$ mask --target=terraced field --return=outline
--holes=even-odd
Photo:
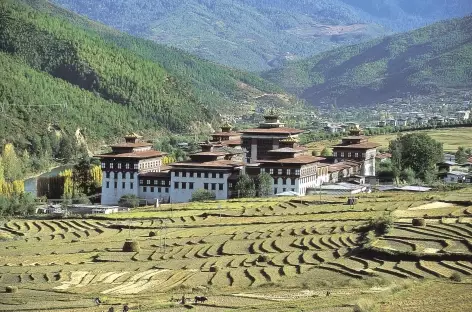
[[[142,311],[155,311],[151,308],[174,308],[175,303],[169,304],[169,296],[180,297],[184,294],[203,294],[220,299],[205,308],[221,312],[229,308],[241,308],[237,303],[239,297],[252,298],[255,307],[271,310],[274,302],[294,301],[303,306],[313,306],[303,300],[324,294],[325,290],[340,295],[344,292],[355,301],[361,289],[368,292],[371,286],[377,285],[389,290],[390,285],[407,280],[422,283],[448,280],[457,275],[466,280],[472,278],[472,226],[467,201],[439,206],[427,206],[429,210],[417,209],[433,201],[425,195],[392,194],[379,196],[374,194],[362,198],[354,208],[344,205],[345,198],[331,198],[330,203],[321,204],[309,198],[304,199],[264,200],[164,206],[159,210],[151,208],[100,219],[20,219],[4,220],[0,225],[0,285],[18,286],[18,294],[1,294],[0,311],[30,311],[34,301],[39,300],[43,303],[34,311],[47,311],[50,305],[57,311],[95,311],[92,296],[100,296],[110,304],[126,301],[142,304]],[[397,220],[387,234],[375,237],[367,246],[362,229],[370,220],[396,214]],[[139,252],[122,252],[123,242],[129,238],[138,241],[140,248]],[[345,311],[346,305],[333,300],[324,299],[323,306],[331,306],[333,311]],[[423,227],[412,227],[410,219],[415,217],[425,217],[427,225]],[[276,298],[268,295],[291,289],[288,298],[286,293]],[[149,231],[157,232],[157,236],[149,237]],[[62,306],[56,303],[62,297]]]

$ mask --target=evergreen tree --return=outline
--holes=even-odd
[[[60,142],[58,153],[58,157],[64,160],[64,162],[68,162],[72,161],[75,157],[75,146],[76,148],[75,140],[71,138],[68,136],[63,136],[62,140]]]
[[[467,153],[465,147],[460,146],[456,152],[455,155],[455,162],[458,164],[463,164],[467,162],[468,158],[469,155]]]
[[[242,174],[239,178],[236,184],[236,188],[235,188],[238,193],[239,198],[240,197],[247,198],[255,197],[256,195],[256,190],[254,180],[246,174]]]
[[[257,192],[259,197],[265,197],[269,196],[272,192],[272,183],[273,179],[270,174],[264,171],[259,174],[257,178]]]

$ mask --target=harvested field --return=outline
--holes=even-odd
[[[0,226],[0,232],[9,234],[0,243],[0,283],[18,287],[19,293],[0,296],[0,311],[31,311],[34,301],[41,301],[42,305],[36,311],[48,311],[48,307],[57,311],[97,311],[90,300],[94,296],[100,296],[107,306],[129,301],[136,310],[139,300],[142,311],[173,310],[179,307],[168,298],[180,298],[184,293],[189,297],[203,294],[211,298],[204,309],[219,311],[251,308],[243,303],[246,298],[247,304],[263,311],[292,311],[296,308],[324,311],[344,311],[346,302],[356,302],[364,293],[373,294],[380,302],[389,303],[390,285],[411,281],[420,285],[448,279],[456,272],[466,280],[472,278],[471,250],[472,226],[466,217],[470,215],[467,207],[439,202],[433,197],[429,202],[424,194],[393,194],[376,194],[364,195],[354,208],[344,205],[344,198],[336,199],[327,204],[320,204],[308,197],[304,203],[289,199],[248,200],[174,205],[172,215],[166,204],[157,212],[153,207],[97,219],[32,220],[27,219],[5,220]],[[375,255],[370,255],[364,244],[360,229],[374,219],[390,214],[420,217],[435,210],[435,215],[426,218],[426,227],[413,227],[411,223],[395,221],[392,230],[370,242],[375,248]],[[130,238],[138,242],[140,247],[139,252],[122,252],[123,242]],[[224,212],[221,217],[216,209],[219,204]],[[449,257],[432,259],[428,255]],[[154,231],[156,235],[149,238],[149,231]],[[30,292],[31,297],[19,296]],[[57,296],[60,303],[52,303]],[[333,295],[326,297],[328,290]],[[131,219],[130,225],[124,219]]]

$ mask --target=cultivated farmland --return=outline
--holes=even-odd
[[[434,139],[443,144],[444,151],[455,153],[460,146],[469,147],[472,139],[472,129],[469,127],[460,128],[425,130],[419,131],[426,133]],[[369,141],[380,144],[382,148],[388,148],[390,141],[395,140],[398,134],[386,134],[384,135],[377,135],[369,137]],[[323,140],[307,144],[308,148],[320,152],[326,147],[330,147],[339,143],[339,139],[335,139],[333,140]],[[402,134],[408,133],[407,131]]]
[[[102,311],[128,302],[135,311],[179,311],[184,308],[175,301],[182,297],[207,296],[210,300],[204,304],[193,304],[186,307],[207,311],[248,310],[252,309],[286,311],[309,309],[320,311],[352,311],[360,300],[371,300],[370,304],[383,311],[423,311],[426,306],[431,312],[447,305],[449,311],[464,311],[472,309],[472,301],[467,294],[472,290],[472,189],[454,192],[420,194],[398,193],[376,193],[362,196],[356,206],[345,205],[346,197],[312,198],[298,198],[238,200],[144,208],[128,213],[91,218],[63,219],[4,219],[0,226],[0,311]],[[122,248],[127,238],[137,242],[139,251],[123,253]],[[375,233],[373,225],[394,221],[386,233]],[[445,293],[437,302],[429,299],[427,289],[437,289]],[[425,226],[412,226],[412,219],[424,219]],[[6,286],[18,287],[18,292],[2,293]],[[105,306],[95,307],[93,297],[100,297]],[[413,290],[420,294],[421,298],[410,296]]]

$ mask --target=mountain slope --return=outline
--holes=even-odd
[[[0,75],[0,110],[0,142],[13,142],[21,149],[28,149],[31,154],[41,156],[41,140],[49,137],[52,129],[59,129],[71,135],[80,127],[90,142],[107,141],[129,131],[139,131],[151,134],[168,131],[176,133],[193,133],[218,118],[218,113],[235,112],[234,106],[244,101],[258,102],[253,97],[266,93],[277,92],[278,88],[253,75],[216,65],[175,49],[163,47],[149,41],[138,39],[116,32],[40,0],[5,0],[0,3],[0,59],[2,71]]]
[[[392,97],[401,96],[408,92],[417,93],[429,93],[444,88],[462,88],[472,86],[472,15],[464,18],[437,23],[430,26],[406,33],[384,38],[361,44],[336,49],[299,62],[288,63],[285,67],[267,72],[263,76],[290,91],[298,94],[312,104],[317,104],[322,101],[336,102],[341,105],[367,104],[385,100]]]
[[[444,1],[430,0],[424,5],[425,0],[294,0],[185,0],[179,1],[157,0],[52,0],[62,6],[123,31],[183,49],[204,58],[234,67],[254,71],[265,70],[278,66],[286,60],[300,59],[338,46],[357,43],[381,36],[390,31],[402,31],[416,28],[441,19],[462,16],[472,11],[472,2],[468,0],[452,0]]]

